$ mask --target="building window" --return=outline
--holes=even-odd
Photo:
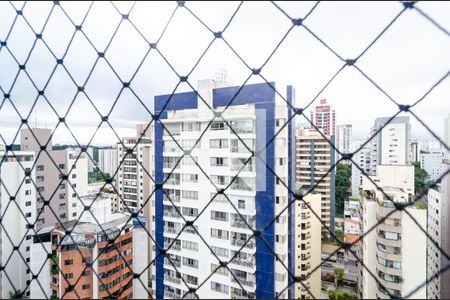
[[[196,242],[189,241],[183,240],[182,245],[183,245],[183,249],[186,249],[194,251],[198,251],[198,243]]]
[[[229,232],[225,230],[213,228],[211,228],[211,237],[217,238],[220,239],[228,240],[229,238]]]
[[[72,265],[73,263],[73,259],[67,259],[69,260],[64,260],[64,265]]]
[[[90,284],[84,284],[86,285],[82,285],[82,289],[85,290],[86,289],[90,289]]]
[[[219,257],[221,257],[228,258],[229,254],[229,253],[228,249],[214,246],[211,246],[211,250]]]
[[[226,139],[211,139],[210,142],[210,148],[215,149],[221,149],[228,148],[228,140]]]
[[[27,213],[25,214],[27,218],[31,217],[31,213]]]
[[[198,268],[198,260],[186,257],[183,257],[183,265],[188,266],[194,268]]]
[[[26,190],[25,193],[25,195],[31,195],[31,190]]]
[[[27,207],[31,206],[31,201],[26,201],[25,204],[26,208]]]
[[[66,279],[69,279],[73,278],[73,273],[66,273],[65,276]]]
[[[220,211],[211,211],[211,218],[212,220],[223,221],[228,221],[228,213]]]
[[[226,285],[211,281],[211,290],[222,293],[227,294],[228,294],[229,287]]]
[[[220,130],[226,130],[227,126],[225,122],[219,121],[215,121],[211,123],[211,130],[215,131]]]
[[[60,164],[58,165],[59,169],[64,169],[65,168],[65,164]]]
[[[228,158],[220,157],[211,157],[210,160],[210,165],[213,166],[228,166]]]
[[[44,165],[38,165],[36,168],[37,171],[44,171]]]
[[[36,178],[36,182],[43,182],[44,180],[44,176],[37,176]]]
[[[90,270],[85,270],[82,272],[82,276],[89,276],[90,274]]]
[[[182,190],[182,195],[184,199],[186,199],[197,200],[198,198],[198,193],[199,192],[195,191],[184,190],[183,192]]]

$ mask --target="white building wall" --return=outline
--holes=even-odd
[[[52,252],[50,241],[43,243],[32,243],[30,249],[30,269],[33,274],[39,274],[37,280],[32,280],[30,284],[30,299],[49,299],[52,294],[50,286],[51,280],[50,266],[50,262],[47,258],[47,254]]]
[[[15,157],[19,158],[19,162],[9,153],[0,153],[0,160],[2,160],[0,167],[0,214],[2,217],[0,231],[0,248],[1,264],[4,268],[1,275],[1,299],[10,298],[9,292],[15,293],[14,288],[23,292],[27,286],[27,281],[31,278],[27,272],[28,266],[26,259],[30,259],[30,246],[32,242],[33,229],[28,229],[26,225],[35,223],[36,219],[36,190],[31,180],[36,181],[34,168],[31,173],[31,178],[26,178],[24,169],[32,169],[34,162],[34,152],[27,152],[15,151]],[[20,245],[18,251],[14,251],[14,247]],[[3,158],[5,154],[8,158]],[[13,200],[9,197],[15,197]]]
[[[442,168],[443,152],[440,150],[432,150],[428,152],[421,152],[420,156],[420,160],[421,168],[425,170],[428,174],[429,175],[431,180],[435,181],[439,178],[442,173]]]

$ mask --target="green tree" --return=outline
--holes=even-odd
[[[336,168],[335,183],[335,199],[336,215],[343,215],[344,209],[344,203],[349,194],[348,190],[351,186],[351,165],[347,164],[339,163]]]
[[[421,168],[420,163],[421,162],[415,162],[413,163],[414,167],[414,173],[415,193],[417,195],[419,195],[427,190],[430,183],[429,176],[427,172],[423,169]]]
[[[329,299],[335,299],[336,295],[335,297],[335,291],[333,290],[328,290],[328,295]]]
[[[343,279],[345,274],[345,270],[341,268],[336,268],[334,269],[336,284],[335,282],[336,286],[336,290],[339,286],[340,282],[342,282]]]
[[[12,299],[21,299],[23,296],[23,291],[22,291],[19,289],[14,292],[10,291],[9,294],[9,298]]]

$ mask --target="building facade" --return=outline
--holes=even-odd
[[[336,129],[336,148],[342,153],[351,153],[352,151],[352,125],[350,124],[344,124],[342,125],[338,125]],[[340,160],[342,156],[338,153],[336,153],[336,161]],[[351,163],[348,161],[343,161],[343,163]]]
[[[295,269],[294,274],[299,277],[304,276],[305,280],[294,283],[294,291],[292,299],[319,299],[321,296],[321,267],[316,268],[321,264],[321,225],[320,221],[321,209],[321,194],[309,194],[304,197],[305,202],[299,201],[296,202],[294,235],[295,245],[291,251],[295,251],[295,261],[294,265]],[[314,272],[310,274],[314,270]]]
[[[305,129],[302,135],[297,136],[296,145],[296,181],[306,193],[310,188],[316,193],[321,193],[321,219],[329,230],[334,231],[335,203],[335,168],[328,172],[335,164],[335,153],[330,144],[320,133],[315,130],[309,129]],[[330,136],[331,143],[334,143],[334,136]],[[325,235],[330,236],[327,230]]]
[[[21,129],[21,149],[27,151],[34,151],[36,154],[36,164],[35,168],[36,174],[37,198],[37,223],[38,229],[55,224],[55,222],[63,222],[79,218],[79,197],[87,195],[88,183],[88,166],[86,153],[81,153],[80,149],[69,148],[61,150],[52,150],[52,131],[48,129],[35,128],[31,130],[27,129]],[[49,205],[52,209],[44,205],[45,201],[49,201]]]
[[[21,298],[30,296],[28,288],[30,277],[28,265],[30,261],[30,246],[32,242],[31,238],[34,233],[34,226],[36,219],[36,190],[33,184],[36,178],[34,169],[32,169],[35,162],[35,153],[31,152],[17,151],[11,152],[0,152],[0,215],[2,216],[0,230],[0,261],[2,268],[0,275],[0,295],[2,299],[8,299],[11,297],[10,293]],[[28,177],[25,172],[30,172]]]
[[[375,135],[371,140],[370,144],[371,158],[370,157],[371,165],[371,173],[375,175],[377,165],[410,165],[410,125],[408,116],[403,116],[401,117],[396,117],[391,120],[387,117],[383,118],[377,118],[374,125],[371,130],[371,136]]]
[[[426,228],[427,218],[427,211],[414,205],[396,211],[394,203],[408,204],[414,194],[414,166],[388,165],[379,165],[375,176],[371,176],[372,181],[378,185],[376,186],[367,178],[363,179],[361,202],[362,212],[361,232],[366,235],[360,243],[359,256],[364,264],[360,266],[359,289],[361,298],[368,299],[387,299],[392,297],[403,298],[426,299],[426,285],[419,289],[411,295],[415,288],[427,280],[426,263],[427,256],[426,236],[417,226],[409,214],[419,223],[422,228]],[[377,186],[384,191],[378,190]],[[376,279],[371,276],[376,275]]]
[[[316,106],[313,112],[311,112],[311,121],[318,129],[322,129],[326,136],[336,136],[336,115],[335,110],[333,110],[331,105],[327,103],[327,99],[321,99],[320,104]]]
[[[155,113],[162,113],[155,127],[155,181],[164,185],[155,192],[155,215],[164,217],[156,218],[154,227],[157,243],[169,249],[165,257],[159,256],[156,261],[154,286],[157,298],[182,298],[192,288],[207,280],[195,293],[201,298],[261,298],[288,297],[287,285],[289,276],[282,264],[289,266],[289,239],[288,224],[294,222],[287,212],[282,213],[274,224],[269,225],[288,203],[289,170],[294,166],[288,158],[290,151],[292,128],[282,128],[288,117],[287,105],[278,104],[273,87],[266,84],[253,84],[238,88],[215,80],[201,80],[198,86],[199,97],[193,92],[159,96],[155,97]],[[252,235],[253,230],[259,230],[267,243]],[[267,244],[276,252],[280,260],[276,261]],[[229,269],[220,267],[220,261],[228,262]],[[293,91],[288,87],[288,100],[292,101]],[[268,143],[279,129],[281,130],[272,143]],[[206,241],[207,245],[195,234],[196,230]],[[193,228],[184,224],[194,220]],[[279,178],[269,171],[269,166]],[[258,157],[253,157],[251,153],[258,153]],[[158,253],[157,248],[152,257]],[[224,109],[231,102],[230,107]]]
[[[118,171],[116,175],[116,188],[119,194],[119,212],[138,212],[149,217],[147,213],[151,202],[150,197],[153,190],[153,182],[151,178],[152,163],[151,163],[153,156],[152,151],[152,139],[145,137],[141,138],[137,137],[131,137],[123,138],[121,143],[116,144],[117,154],[117,165]]]
[[[31,268],[34,274],[39,274],[37,280],[33,280],[30,287],[31,293],[31,298],[36,299],[55,297],[59,299],[90,299],[113,298],[117,299],[138,298],[148,298],[147,284],[148,280],[147,272],[143,272],[148,264],[148,252],[141,250],[147,248],[147,235],[144,229],[146,220],[140,216],[139,221],[126,214],[118,213],[111,216],[109,221],[102,224],[70,221],[62,224],[41,229],[34,238],[31,248]],[[66,235],[64,228],[71,229],[71,235]],[[108,239],[115,238],[114,244],[108,244]],[[139,279],[132,277],[134,273],[141,274]],[[56,253],[47,260],[47,253]],[[74,285],[73,289],[69,289],[69,285]]]
[[[431,150],[428,152],[421,152],[420,155],[420,164],[421,168],[425,170],[428,174],[429,175],[429,179],[435,181],[441,176],[443,169],[442,170],[443,164],[443,153],[441,150],[437,149],[435,150]]]
[[[427,231],[431,239],[427,241],[428,249],[428,268],[427,273],[428,277],[432,277],[440,272],[440,270],[448,266],[450,262],[442,253],[440,249],[446,253],[450,252],[450,203],[446,200],[450,199],[450,174],[446,174],[442,179],[435,189],[429,189],[428,194],[428,214]],[[427,299],[445,299],[450,298],[450,288],[448,284],[450,280],[449,272],[443,272],[433,279],[427,284]],[[450,163],[447,162],[442,165],[444,170],[450,169]]]
[[[371,170],[371,154],[369,145],[364,145],[359,151],[359,147],[364,143],[362,141],[358,146],[354,148],[354,151],[358,150],[357,152],[353,154],[353,160],[356,165],[352,164],[352,197],[359,197],[359,192],[362,185],[362,181],[365,174],[370,174]]]
[[[446,118],[445,117],[444,124],[444,140],[443,140],[449,149],[450,149],[450,112]],[[450,150],[445,149],[445,146],[444,149],[444,157],[448,160],[450,160]]]
[[[113,148],[99,148],[98,151],[98,160],[99,158],[98,166],[99,170],[112,176],[116,173],[117,169],[117,150],[114,146]]]

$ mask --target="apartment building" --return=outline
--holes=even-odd
[[[88,172],[92,172],[97,170],[98,161],[95,161],[94,156],[94,148],[92,147],[88,147],[86,151],[87,155],[86,154],[88,167]]]
[[[301,282],[296,282],[293,286],[294,290],[292,295],[294,299],[319,299],[321,296],[321,267],[316,268],[321,264],[321,225],[320,221],[321,209],[321,194],[309,194],[304,197],[304,202],[300,201],[296,201],[295,205],[294,220],[295,224],[294,229],[294,246],[292,250],[295,254],[294,272],[295,276],[306,278]]]
[[[362,212],[361,233],[366,234],[359,247],[359,256],[363,261],[364,267],[360,265],[359,289],[361,298],[372,298],[387,299],[392,297],[401,298],[422,299],[426,298],[426,285],[419,289],[411,295],[408,294],[424,282],[427,277],[426,263],[427,243],[426,235],[417,226],[409,214],[418,222],[422,228],[426,228],[427,218],[426,210],[413,205],[407,207],[402,210],[396,210],[394,203],[408,204],[414,194],[414,167],[397,165],[378,165],[376,175],[370,177],[383,191],[378,190],[376,186],[367,178],[363,179],[361,202]],[[377,278],[372,277],[368,270]],[[377,227],[369,232],[370,228]],[[390,198],[385,198],[385,194]]]
[[[72,221],[41,229],[34,238],[31,248],[31,269],[34,274],[38,274],[37,280],[32,280],[30,288],[32,299],[40,299],[54,297],[60,299],[90,299],[113,298],[117,299],[140,298],[148,298],[147,286],[148,278],[147,273],[143,272],[148,264],[148,252],[141,250],[147,248],[148,239],[144,229],[146,220],[139,216],[139,221],[127,214],[118,213],[110,216],[110,220],[101,224],[85,222],[76,223]],[[70,235],[66,235],[64,228],[71,230]],[[108,244],[108,239],[115,239],[114,244]],[[141,274],[139,279],[134,278],[133,274]]]
[[[302,188],[305,192],[312,188],[314,192],[321,194],[321,219],[330,230],[334,233],[335,201],[335,168],[328,173],[335,163],[335,153],[330,144],[318,131],[311,129],[305,129],[302,135],[297,136],[296,145],[296,181]],[[334,143],[334,136],[329,136],[331,143]],[[329,231],[326,231],[326,235],[330,236]]]
[[[36,220],[36,190],[33,184],[36,178],[35,172],[32,168],[35,161],[35,153],[30,151],[17,151],[11,152],[0,152],[0,213],[1,217],[0,236],[0,261],[2,268],[0,275],[0,295],[2,299],[10,299],[10,294],[19,296],[20,298],[29,296],[29,291],[27,288],[30,279],[30,275],[28,265],[30,261],[30,246],[32,242],[31,238],[34,233],[34,224]],[[24,293],[21,295],[17,295],[15,291]]]
[[[443,169],[442,170],[443,164],[443,151],[439,149],[431,149],[430,151],[426,152],[421,152],[420,155],[420,162],[421,168],[425,170],[428,174],[429,175],[429,179],[435,181],[441,176]]]
[[[34,151],[36,154],[36,164],[34,168],[36,172],[37,200],[37,229],[55,224],[55,222],[63,222],[75,219],[79,216],[79,197],[86,195],[88,186],[88,166],[86,153],[81,153],[80,149],[69,148],[61,150],[52,150],[52,129],[35,128],[33,129],[21,129],[21,149],[25,151]],[[43,205],[47,200],[50,207]]]
[[[431,238],[427,241],[428,249],[428,268],[427,273],[428,277],[432,277],[440,272],[440,270],[448,266],[450,262],[441,252],[450,253],[450,204],[448,200],[450,197],[450,175],[446,174],[442,179],[440,184],[434,189],[429,189],[428,194],[428,213],[427,232]],[[449,272],[443,272],[433,279],[427,284],[427,299],[446,299],[450,298],[450,288],[448,283],[450,282],[450,276]],[[447,171],[450,167],[449,161],[443,164],[443,170]]]
[[[311,121],[318,129],[322,129],[326,136],[336,136],[336,114],[335,110],[333,110],[331,105],[327,103],[327,99],[321,99],[320,104],[315,107],[313,112],[311,112]]]
[[[448,117],[445,118],[444,123],[444,135],[443,140],[444,142],[450,150],[450,114],[449,112]],[[450,160],[450,151],[444,148],[444,157],[448,160]]]
[[[193,289],[199,298],[272,298],[276,297],[287,298],[288,274],[282,264],[293,267],[289,263],[289,223],[294,224],[287,211],[281,214],[273,225],[269,225],[288,203],[288,191],[282,182],[288,186],[292,184],[289,180],[294,159],[287,158],[294,155],[292,127],[281,129],[289,115],[286,103],[277,98],[273,88],[266,84],[251,84],[240,89],[220,81],[202,79],[198,85],[199,98],[195,92],[189,92],[155,97],[155,113],[159,113],[166,106],[155,126],[155,174],[156,182],[164,185],[155,192],[155,214],[156,218],[154,228],[157,243],[169,249],[164,257],[159,256],[156,260],[154,285],[157,298],[180,298]],[[251,235],[256,228],[267,243]],[[292,102],[293,90],[288,86],[288,100]],[[273,142],[266,145],[279,129],[281,131]],[[278,262],[268,246],[280,257]],[[196,231],[205,239],[206,244],[197,236]],[[229,269],[219,266],[227,261]],[[259,157],[252,157],[252,151],[256,151]],[[268,170],[268,165],[280,178]],[[230,107],[224,110],[233,97]],[[194,224],[186,223],[195,220]]]
[[[350,124],[343,124],[341,125],[337,125],[336,130],[336,148],[342,153],[351,153],[352,151],[352,125]],[[342,156],[338,153],[336,153],[336,161],[338,161]],[[351,163],[348,161],[341,161],[344,163]]]
[[[371,129],[371,136],[376,135],[371,139],[370,146],[371,155],[370,159],[371,163],[371,175],[376,174],[376,165],[409,165],[411,157],[410,152],[410,133],[411,127],[409,121],[409,116],[394,117],[391,121],[389,117],[376,118],[374,125]]]
[[[117,155],[117,149],[114,147],[110,148],[99,148],[98,151],[98,160],[99,158],[98,166],[99,170],[112,176],[114,175],[117,169],[117,162],[118,164]]]
[[[352,197],[359,197],[359,192],[362,185],[362,181],[365,174],[370,174],[371,170],[371,154],[369,145],[362,146],[365,140],[361,140],[356,143],[352,151],[357,151],[353,156],[352,160],[356,164],[352,164]]]
[[[123,138],[121,142],[116,145],[117,153],[117,165],[118,171],[116,175],[116,188],[119,194],[119,212],[136,212],[139,211],[149,219],[149,207],[151,202],[149,198],[153,190],[153,182],[151,176],[153,154],[152,143],[152,139],[148,137],[140,137],[139,128],[138,128],[136,137],[131,137]],[[148,205],[145,208],[141,209],[144,205]]]

